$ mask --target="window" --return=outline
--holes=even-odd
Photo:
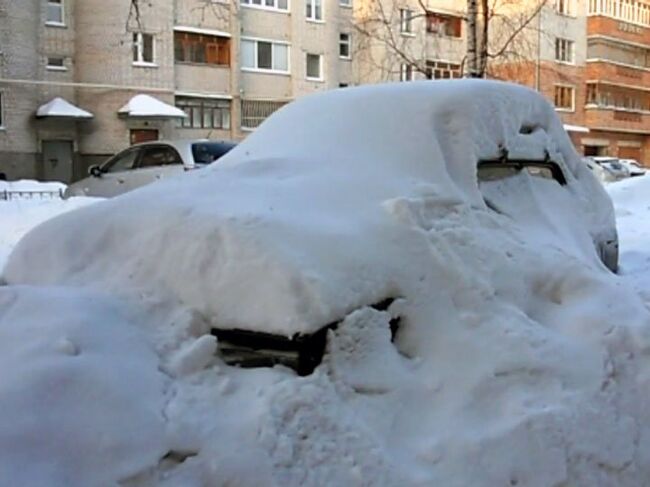
[[[46,25],[55,25],[64,26],[64,11],[63,0],[48,0],[47,4]]]
[[[400,32],[410,34],[412,33],[412,18],[413,12],[409,9],[404,8],[400,10]]]
[[[449,16],[427,11],[426,18],[426,29],[428,33],[436,34],[444,36],[460,38],[461,36],[461,29],[462,21],[460,17]]]
[[[174,32],[175,57],[175,61],[182,62],[228,66],[230,65],[230,39],[226,37],[182,32]]]
[[[556,12],[562,15],[570,16],[575,15],[574,4],[575,0],[555,0],[555,8]]]
[[[575,88],[571,86],[555,85],[554,100],[555,107],[562,110],[568,110],[573,111],[575,108],[574,104],[575,94]]]
[[[178,127],[189,128],[230,129],[231,125],[231,102],[228,100],[182,97],[177,97],[175,101],[176,107],[182,110],[187,114],[187,118],[178,120]]]
[[[129,149],[124,152],[119,154],[112,159],[107,162],[101,167],[102,172],[110,172],[108,173],[119,172],[129,170],[133,168],[139,152],[137,148]]]
[[[483,183],[502,180],[517,175],[522,172],[526,172],[533,177],[544,179],[554,180],[561,185],[566,185],[566,178],[560,167],[556,163],[552,161],[518,160],[503,159],[501,160],[480,161],[477,167],[477,176],[479,183]]]
[[[133,64],[150,65],[154,63],[155,59],[154,38],[152,34],[140,33],[133,33]]]
[[[574,42],[570,40],[560,38],[556,38],[555,43],[555,57],[556,61],[570,63],[574,63]]]
[[[426,79],[453,79],[461,77],[461,66],[457,64],[440,61],[434,61],[428,60],[426,63]]]
[[[258,127],[264,120],[274,112],[286,104],[284,101],[258,100],[242,100],[241,105],[241,115],[242,119],[241,124],[242,128],[251,129]]]
[[[242,6],[245,6],[273,10],[288,11],[288,0],[241,0],[240,2]]]
[[[148,147],[144,148],[137,167],[142,168],[154,167],[170,165],[178,165],[183,163],[177,151],[170,146],[158,146]]]
[[[352,7],[352,0],[339,0],[339,5],[345,7]]]
[[[278,43],[273,41],[269,41],[246,39],[242,39],[241,44],[241,61],[243,70],[257,70],[281,73],[289,73],[289,65],[288,61],[289,53],[289,46],[284,43]]]
[[[312,80],[323,80],[322,65],[322,55],[311,54],[307,53],[306,56],[306,78]]]
[[[413,69],[412,65],[405,64],[403,63],[400,67],[400,81],[412,81],[413,79]]]
[[[351,38],[350,34],[346,33],[340,33],[339,38],[340,36],[339,43],[339,57],[346,59],[351,59]]]
[[[228,142],[201,142],[192,144],[192,153],[195,164],[209,164],[215,161],[234,148],[236,144]]]
[[[61,71],[66,71],[67,69],[65,66],[63,57],[48,57],[47,60],[46,70]]]
[[[306,16],[308,20],[317,21],[322,21],[323,17],[322,6],[322,0],[306,0]]]

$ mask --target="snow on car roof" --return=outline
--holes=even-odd
[[[524,87],[480,80],[393,84],[349,89],[305,97],[280,110],[215,166],[63,217],[41,227],[19,245],[6,268],[7,279],[14,282],[111,281],[121,288],[124,282],[167,292],[212,318],[218,327],[260,330],[279,334],[309,333],[357,307],[405,293],[396,282],[410,264],[404,249],[417,253],[425,251],[421,241],[409,231],[458,207],[486,208],[476,180],[476,161],[500,155],[504,147],[518,157],[543,159],[548,152],[565,169],[571,190],[581,192],[580,185],[570,185],[579,176],[591,190],[603,195],[603,191],[580,161],[551,106],[538,94]],[[596,232],[613,221],[610,207],[598,213],[598,203],[589,206],[601,221],[586,221],[576,227]],[[32,255],[45,238],[52,251]]]

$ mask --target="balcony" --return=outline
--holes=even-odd
[[[637,133],[650,134],[650,111],[635,111],[615,108],[613,107],[601,107],[594,105],[587,105],[585,108],[585,124],[592,130],[617,131],[631,133]]]
[[[631,86],[645,87],[650,86],[650,69],[639,66],[638,67],[617,63],[613,61],[600,59],[596,60],[591,60],[587,62],[586,73],[586,79],[594,81],[607,81],[607,83]]]
[[[631,24],[650,27],[650,5],[644,2],[637,0],[589,0],[588,9],[589,16],[602,16],[609,17],[613,19]]]
[[[181,63],[176,62],[175,66],[176,90],[184,92],[207,93],[215,93],[226,94],[230,92],[230,82],[231,68],[228,66],[218,66],[201,64]]]

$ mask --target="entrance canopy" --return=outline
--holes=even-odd
[[[56,118],[79,119],[92,119],[94,114],[79,108],[60,97],[56,97],[49,102],[41,106],[37,109],[36,116],[38,118],[44,118],[49,117]]]
[[[184,111],[155,98],[151,96],[143,94],[139,94],[130,99],[128,103],[123,106],[118,112],[121,116],[133,117],[156,118],[186,118],[187,116]]]

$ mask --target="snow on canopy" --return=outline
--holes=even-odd
[[[51,117],[72,118],[81,119],[88,119],[93,118],[93,114],[89,112],[79,108],[60,97],[56,97],[47,103],[40,106],[37,110],[36,115],[38,118]]]
[[[87,384],[82,361],[103,371],[92,390],[110,406],[92,402],[76,423],[65,416],[65,430],[74,433],[31,456],[23,445],[7,462],[30,467],[12,471],[19,486],[56,464],[69,485],[85,485],[93,468],[99,469],[98,480],[134,487],[156,485],[344,485],[357,486],[434,485],[457,486],[644,485],[650,475],[650,332],[648,311],[623,280],[609,273],[598,260],[590,237],[612,224],[612,207],[602,188],[580,162],[551,106],[531,90],[493,82],[451,81],[364,87],[306,97],[277,112],[244,142],[213,166],[63,215],[36,228],[17,245],[5,270],[0,322],[5,347],[3,387],[33,390],[48,384],[48,360],[57,367],[51,372],[64,386],[56,414],[77,403],[76,393]],[[328,335],[327,354],[312,376],[298,378],[285,368],[243,370],[226,366],[214,355],[213,326],[235,326],[287,334],[310,331],[331,319],[344,320]],[[527,158],[549,156],[566,170],[567,186],[524,173],[478,187],[476,161],[499,155],[504,149]],[[13,445],[14,423],[41,402],[14,403],[0,393],[7,433],[0,429],[0,445]],[[391,344],[388,313],[365,307],[386,296],[398,298],[389,312],[401,315],[401,328]],[[22,425],[28,439],[52,428],[52,413],[37,407],[34,421]],[[91,443],[83,432],[96,414],[102,442]],[[123,412],[132,422],[120,423],[119,397],[131,406]],[[484,192],[505,212],[494,212],[483,203]],[[135,371],[134,384],[121,379],[129,366]],[[151,411],[162,412],[164,438]],[[147,340],[159,358],[141,350]],[[162,403],[158,372],[165,375]],[[98,336],[90,333],[97,317]]]
[[[138,94],[130,99],[128,103],[123,106],[117,113],[132,117],[159,117],[184,118],[187,116],[182,110],[161,101],[151,96],[143,94]]]

